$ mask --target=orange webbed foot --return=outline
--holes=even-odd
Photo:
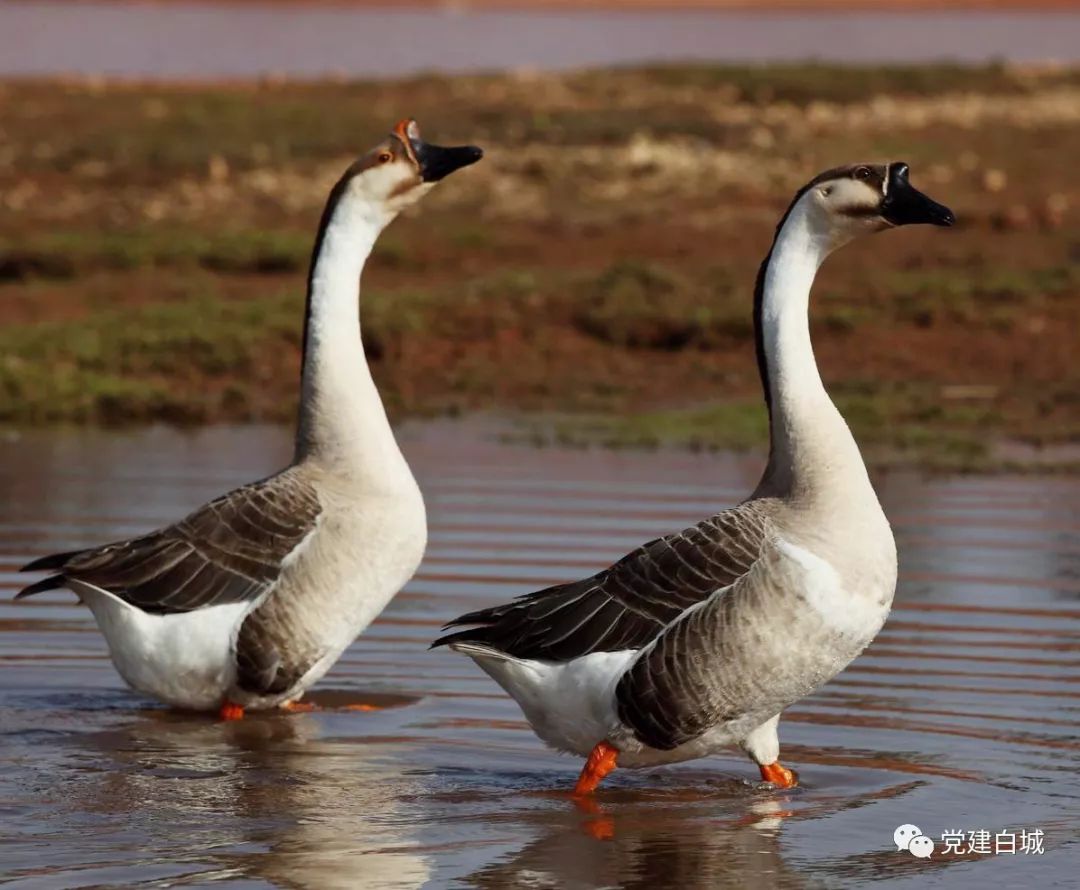
[[[607,775],[617,767],[618,750],[606,741],[602,741],[596,745],[588,758],[576,784],[573,793],[574,797],[592,794]]]
[[[775,785],[779,788],[786,789],[798,786],[798,775],[792,770],[785,767],[778,761],[769,764],[764,764],[759,766],[761,776],[763,781],[769,782]]]
[[[307,713],[319,710],[318,706],[310,702],[294,701],[289,701],[281,704],[279,708],[284,711],[290,713]]]
[[[232,721],[243,720],[245,713],[244,707],[231,701],[226,700],[221,704],[219,712],[219,718],[224,721]]]

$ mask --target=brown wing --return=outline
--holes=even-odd
[[[278,580],[283,562],[314,528],[321,508],[315,490],[292,468],[275,476],[241,487],[203,506],[178,523],[145,536],[96,548],[46,557],[23,567],[23,571],[58,570],[56,574],[22,590],[17,598],[78,581],[98,587],[149,613],[189,612],[216,605],[257,599]]]
[[[725,631],[731,628],[737,603],[731,591],[685,615],[662,632],[653,646],[641,654],[620,679],[615,691],[619,719],[632,729],[639,740],[658,750],[671,750],[697,737],[707,729],[734,716],[736,712],[729,713],[728,678],[715,671],[715,664],[725,659]],[[703,651],[711,657],[701,658]]]
[[[765,540],[772,501],[748,501],[686,530],[647,543],[606,570],[590,578],[529,594],[508,604],[465,614],[446,626],[479,625],[441,637],[434,646],[465,642],[480,644],[519,658],[567,661],[594,652],[644,648],[686,610],[742,576],[756,560]]]
[[[619,717],[641,741],[656,749],[670,750],[696,738],[710,728],[735,719],[752,707],[774,713],[813,690],[823,679],[812,671],[787,673],[785,658],[779,655],[792,645],[788,631],[798,616],[780,564],[784,557],[769,541],[754,566],[728,588],[666,627],[653,644],[646,648],[621,677],[614,691]],[[833,644],[826,633],[808,644],[822,649]]]

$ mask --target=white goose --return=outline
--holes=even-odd
[[[224,718],[240,718],[244,708],[290,707],[326,671],[414,574],[426,546],[426,518],[422,495],[395,440],[364,355],[359,324],[359,277],[380,232],[407,206],[417,201],[448,173],[477,161],[483,153],[473,146],[446,148],[422,142],[415,121],[401,121],[387,138],[351,166],[330,192],[316,239],[308,282],[300,405],[294,462],[284,471],[215,499],[175,524],[139,538],[39,559],[23,569],[57,573],[20,591],[18,598],[64,586],[76,593],[92,610],[120,674],[132,688],[177,707],[199,710],[219,709]]]
[[[890,612],[897,572],[895,543],[851,433],[822,384],[811,347],[808,318],[809,294],[817,269],[830,252],[860,234],[911,223],[952,224],[953,214],[909,185],[907,165],[899,162],[883,166],[861,165],[828,170],[801,189],[781,221],[771,249],[758,274],[754,304],[758,360],[770,415],[771,447],[765,474],[748,500],[687,530],[650,542],[593,577],[530,594],[505,605],[466,614],[446,626],[470,626],[435,641],[470,656],[517,701],[537,735],[553,748],[589,757],[574,792],[588,795],[617,764],[638,767],[689,760],[738,743],[759,766],[762,778],[785,788],[796,784],[797,775],[779,763],[778,721],[783,710],[834,677],[872,641]]]

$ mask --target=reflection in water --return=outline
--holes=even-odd
[[[83,738],[100,773],[97,781],[82,785],[73,804],[86,813],[150,812],[141,842],[162,847],[161,829],[179,831],[179,844],[191,844],[191,827],[202,822],[214,839],[201,880],[235,873],[263,879],[274,886],[326,890],[341,888],[418,888],[428,880],[430,870],[424,856],[416,852],[408,821],[402,817],[394,799],[407,791],[401,765],[388,747],[320,740],[318,724],[304,715],[258,718],[227,724],[151,711],[150,717],[125,727]]]
[[[805,852],[789,837],[792,827],[844,818],[859,818],[858,812],[882,803],[900,802],[923,789],[922,781],[906,781],[855,794],[824,794],[803,789],[779,793],[738,780],[711,781],[699,775],[689,788],[608,792],[603,803],[590,799],[544,813],[541,819],[528,815],[521,826],[536,837],[519,850],[481,868],[463,879],[468,885],[483,888],[530,887],[575,890],[605,886],[643,890],[672,887],[681,890],[723,890],[727,888],[766,887],[790,890],[828,885],[805,866]],[[875,862],[879,876],[889,874],[894,861],[874,855],[863,857],[862,877],[873,879]],[[855,870],[842,859],[843,873]]]
[[[464,880],[467,885],[483,888],[530,887],[592,890],[602,875],[603,884],[633,890],[653,890],[664,887],[699,890],[767,885],[778,888],[802,888],[810,884],[786,864],[781,854],[780,833],[785,811],[775,799],[752,802],[745,818],[733,821],[710,817],[708,810],[689,814],[685,808],[653,809],[619,817],[599,813],[588,816],[578,831],[552,826],[507,861],[486,866]]]

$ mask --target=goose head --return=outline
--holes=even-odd
[[[885,165],[859,164],[832,169],[817,176],[803,189],[792,208],[803,206],[811,230],[827,244],[828,249],[835,249],[861,234],[910,224],[953,225],[955,218],[951,210],[933,200],[912,186],[909,181],[909,167],[905,162],[897,161]]]
[[[378,211],[384,225],[390,222],[397,214],[420,199],[440,181],[454,171],[477,162],[484,155],[481,149],[472,145],[445,147],[426,142],[421,137],[419,127],[415,120],[405,119],[398,123],[387,137],[354,163],[346,173],[339,185],[346,193]]]

